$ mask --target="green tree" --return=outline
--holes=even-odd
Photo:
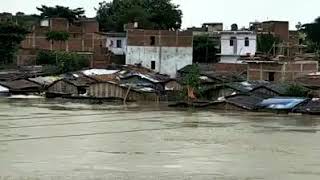
[[[203,63],[208,63],[217,62],[216,57],[217,50],[216,46],[217,46],[218,42],[217,40],[208,36],[195,36],[193,42],[193,60],[194,62]]]
[[[28,31],[24,28],[11,22],[3,22],[5,23],[0,23],[0,49],[1,63],[5,64],[10,63],[12,62],[14,55],[18,49],[19,45],[25,38],[25,37],[28,33]]]
[[[64,18],[68,19],[71,23],[83,17],[85,17],[83,8],[70,9],[69,7],[60,6],[50,7],[43,5],[41,7],[37,7],[37,11],[38,10],[41,12],[40,17],[43,18],[56,18],[54,17]]]
[[[271,34],[260,34],[259,36],[258,34],[257,41],[257,49],[258,51],[266,54],[270,54],[273,48],[275,48],[275,44],[276,45],[280,42],[279,38],[275,37]]]
[[[65,52],[57,51],[42,51],[38,53],[37,58],[37,64],[44,65],[52,65],[57,67],[57,72],[55,73],[63,73],[80,70],[89,66],[89,61],[88,57],[74,53]]]
[[[312,47],[317,54],[319,54],[320,48],[320,17],[319,17],[312,23],[302,25],[301,30],[303,32],[306,34],[306,40],[309,41],[309,47]]]
[[[189,73],[184,76],[183,79],[183,83],[185,86],[185,90],[183,91],[187,93],[188,100],[189,99],[195,100],[197,94],[200,94],[200,70],[197,64],[194,64],[190,66],[190,68]]]
[[[178,5],[171,3],[171,0],[114,0],[111,2],[102,1],[97,9],[97,19],[100,25],[101,30],[106,31],[124,31],[123,26],[128,23],[139,22],[139,27],[147,29],[163,29],[167,30],[172,29],[180,29],[182,22],[182,11],[180,10]]]
[[[291,97],[305,97],[307,96],[309,91],[304,87],[300,85],[296,84],[292,84],[290,85],[286,88],[286,90],[285,95]]]
[[[55,41],[56,41],[60,43],[60,51],[62,48],[62,43],[68,40],[70,36],[71,35],[67,32],[63,31],[48,31],[50,32],[46,33],[46,38],[49,42],[50,40],[53,46],[54,42]]]

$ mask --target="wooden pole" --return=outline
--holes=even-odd
[[[123,103],[126,104],[127,98],[130,92],[132,86],[130,85],[124,98],[124,99]]]

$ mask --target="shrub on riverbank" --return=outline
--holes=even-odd
[[[44,51],[42,51],[38,53],[37,58],[37,64],[46,65],[52,65],[56,66],[60,74],[61,73],[65,73],[67,72],[80,70],[84,68],[89,66],[89,59],[85,56],[74,53],[55,51],[57,52]]]
[[[308,96],[308,92],[309,92],[306,88],[297,84],[293,84],[289,85],[286,89],[286,91],[285,95],[291,97],[306,97]]]

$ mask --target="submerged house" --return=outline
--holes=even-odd
[[[210,104],[210,109],[227,110],[235,110],[244,111],[242,110],[252,111],[257,109],[257,104],[258,104],[264,99],[254,96],[253,96],[242,94],[239,94],[231,96],[224,98],[226,99],[222,101],[218,101]]]
[[[224,97],[232,96],[238,94],[253,94],[249,92],[251,91],[257,87],[268,83],[269,82],[261,81],[245,81],[241,82],[233,82],[227,83],[217,84],[212,88],[209,89],[205,91],[205,93],[210,99],[215,100],[219,98]]]
[[[295,113],[299,113],[315,115],[320,115],[320,99],[313,99],[308,101],[307,101],[294,108],[293,110]]]
[[[269,83],[258,86],[252,89],[249,93],[250,93],[256,96],[263,98],[270,98],[280,96],[285,96],[287,92],[288,85],[286,84],[282,84]]]
[[[19,79],[21,80],[17,80],[2,82],[0,82],[2,89],[9,89],[9,93],[12,94],[34,94],[34,93],[38,94],[42,91],[42,87],[40,84],[27,80],[23,79]]]
[[[119,84],[109,81],[105,81],[103,82],[99,82],[92,84],[88,87],[88,91],[87,96],[92,98],[105,99],[123,100],[132,101],[157,101],[158,99],[158,95],[154,92],[147,89],[145,90],[141,89],[137,89],[129,87],[121,86]]]
[[[46,94],[49,97],[70,96],[83,96],[87,94],[89,85],[96,83],[97,82],[93,79],[86,77],[76,77],[78,78],[70,79],[63,79],[56,81],[49,86],[47,87]]]

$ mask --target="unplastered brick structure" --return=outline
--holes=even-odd
[[[176,72],[187,65],[192,64],[193,46],[193,36],[191,31],[179,31],[157,30],[130,29],[129,29],[127,32],[127,45],[126,64],[139,64],[163,74],[167,74],[172,77],[176,77]]]
[[[292,81],[298,78],[308,74],[318,72],[318,62],[316,61],[247,61],[248,65],[247,76],[249,81],[250,80],[262,80],[280,82]]]
[[[74,52],[88,54],[92,56],[93,60],[98,60],[95,57],[101,58],[106,52],[105,46],[106,42],[106,38],[98,33],[99,31],[99,26],[98,22],[94,19],[83,19],[70,23],[67,19],[63,18],[52,18],[43,20],[32,28],[32,31],[21,44],[21,49],[17,61],[18,65],[26,65],[32,62],[27,60],[36,55],[34,54],[28,54],[30,49],[43,50],[60,50],[70,52]],[[68,40],[64,42],[48,41],[46,35],[49,31],[59,31],[68,32],[70,36]]]

